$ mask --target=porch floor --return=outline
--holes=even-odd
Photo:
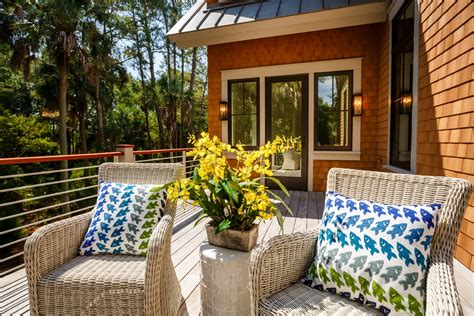
[[[172,257],[181,287],[184,300],[179,311],[179,315],[200,315],[200,280],[199,247],[206,239],[206,235],[203,222],[194,228],[194,222],[198,215],[200,209],[187,205],[179,205],[172,240]],[[306,231],[316,226],[322,216],[324,200],[324,194],[320,192],[308,192],[292,191],[286,201],[293,211],[293,215],[284,213],[286,219],[284,225],[284,232],[289,233],[300,231]],[[24,268],[3,278],[0,282],[0,289],[1,315],[18,315],[29,314],[29,307],[27,285]],[[465,315],[474,315],[474,274],[455,260],[455,274]],[[280,229],[276,221],[271,220],[259,225],[259,242],[264,241],[280,233]]]

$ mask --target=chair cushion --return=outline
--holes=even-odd
[[[105,315],[134,314],[138,310],[143,310],[146,261],[146,257],[142,256],[110,255],[99,255],[95,256],[78,256],[43,277],[38,283],[38,294],[40,309],[47,314],[53,314],[61,309],[66,314],[92,314]]]
[[[377,310],[357,303],[351,300],[344,298],[339,295],[328,292],[324,292],[299,283],[297,283],[282,291],[274,294],[260,302],[259,307],[259,314],[264,315],[339,315],[343,316],[348,315],[380,315]]]
[[[429,246],[438,220],[441,204],[396,206],[351,199],[334,192],[328,192],[326,196],[325,208],[318,239],[316,257],[303,281],[315,288],[332,292],[378,309],[385,314],[392,312],[412,313],[418,315],[424,311],[426,276],[430,252]]]
[[[162,190],[162,186],[113,183],[103,182],[100,186],[99,194],[90,225],[79,250],[79,255],[110,254],[123,254],[146,255],[148,244],[154,228],[162,217],[165,209],[167,195],[166,190]]]

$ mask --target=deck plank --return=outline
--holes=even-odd
[[[194,222],[199,213],[199,208],[189,205],[180,204],[175,221],[171,246],[173,263],[182,289],[183,301],[178,314],[195,316],[200,315],[200,283],[201,275],[199,257],[199,249],[201,244],[206,241],[205,221],[194,227]],[[281,191],[275,191],[293,211],[293,215],[288,214],[282,204],[279,208],[286,219],[284,225],[286,233],[301,231],[307,231],[313,229],[319,224],[324,208],[324,194],[320,192],[303,192],[291,191],[289,198]],[[0,282],[1,287],[0,298],[2,302],[0,315],[13,315],[29,314],[28,293],[25,270],[23,269],[4,277]],[[467,315],[473,311],[473,304],[474,282],[472,278],[473,273],[455,262],[455,273],[463,307]],[[259,223],[259,243],[281,233],[280,227],[275,219]],[[466,282],[470,277],[472,282]]]
[[[269,228],[266,234],[262,238],[258,237],[260,241],[265,241],[271,238],[280,234],[281,234],[281,227],[275,217],[274,219],[270,221],[271,223]],[[284,203],[288,206],[291,204],[292,197],[294,196],[293,191],[290,191],[288,196],[283,191],[279,191],[278,194],[282,199]],[[288,211],[286,207],[282,204],[278,205],[282,215],[286,218],[288,215]]]
[[[268,220],[260,222],[259,226],[259,230],[258,241],[260,242],[265,239],[265,237],[273,225],[274,227],[276,221],[271,220]],[[275,191],[275,194],[278,196],[282,199],[283,199],[285,195],[283,191]],[[282,213],[282,215],[285,210],[284,206],[279,201],[277,205],[279,209]]]
[[[299,204],[297,209],[293,211],[295,215],[295,221],[293,231],[296,232],[304,232],[306,231],[306,227],[308,210],[308,199],[309,195],[308,192],[301,192],[301,194]]]
[[[285,220],[283,226],[283,232],[287,234],[292,233],[294,232],[294,228],[296,220],[296,217],[298,213],[298,208],[300,201],[301,195],[301,191],[291,191],[290,194],[290,201],[288,205],[292,213],[288,212],[286,214]]]

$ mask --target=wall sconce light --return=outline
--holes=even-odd
[[[363,111],[362,102],[362,94],[355,94],[353,95],[352,106],[352,112],[353,116],[361,116]]]
[[[219,108],[219,116],[221,121],[228,120],[228,103],[225,101],[220,101]]]
[[[412,110],[412,96],[410,92],[403,92],[402,96],[399,100],[400,104],[400,113],[403,114],[410,114]]]

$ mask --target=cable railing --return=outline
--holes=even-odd
[[[133,151],[133,145],[117,145],[114,152],[86,154],[9,158],[0,158],[0,278],[24,267],[23,258],[23,250],[26,239],[37,229],[47,224],[93,210],[96,201],[98,188],[98,168],[101,163],[112,161],[121,162],[152,163],[156,162],[163,163],[177,162],[183,163],[188,178],[199,162],[185,154],[191,150],[187,148]]]

